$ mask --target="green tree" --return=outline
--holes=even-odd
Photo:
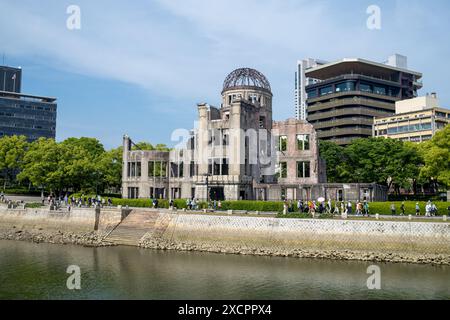
[[[17,177],[20,180],[29,180],[35,187],[46,188],[52,190],[59,190],[62,186],[62,182],[63,172],[59,166],[60,152],[58,144],[52,139],[41,138],[31,143],[29,148],[24,157],[23,169]]]
[[[444,188],[450,188],[450,124],[443,129],[437,132],[431,140],[421,144],[420,149],[424,160],[424,164],[420,171],[420,177],[426,179],[436,181]]]
[[[123,154],[123,147],[118,147],[120,148],[113,149],[106,152],[102,155],[98,164],[98,169],[102,174],[102,190],[109,188],[120,189],[122,180]]]
[[[349,180],[350,174],[346,164],[347,159],[346,158],[345,148],[336,144],[336,143],[329,141],[319,141],[319,151],[320,157],[326,161],[326,170],[328,182],[333,183],[337,183],[347,181]]]
[[[12,175],[23,167],[23,159],[29,144],[27,141],[25,136],[3,136],[0,140],[0,171],[2,171],[4,175],[4,182],[3,189],[5,189],[8,180],[12,180]]]

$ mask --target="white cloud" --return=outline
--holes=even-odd
[[[225,77],[233,68],[245,65],[258,68],[269,76],[275,95],[275,105],[279,105],[283,116],[293,114],[292,82],[295,60],[309,56],[327,59],[335,59],[347,56],[359,56],[381,60],[388,54],[398,51],[399,31],[408,39],[415,36],[406,33],[407,26],[375,33],[365,29],[366,14],[364,4],[352,4],[321,1],[291,0],[233,0],[221,1],[199,0],[182,0],[126,1],[77,1],[82,13],[82,28],[79,32],[66,30],[66,8],[71,2],[25,0],[18,2],[0,0],[0,42],[9,54],[21,56],[36,55],[58,68],[91,76],[122,81],[138,85],[150,92],[173,98],[217,102],[221,83]],[[423,19],[430,16],[416,4],[404,17],[419,17]],[[404,40],[401,53],[408,55],[414,54],[415,44],[406,45]],[[345,10],[352,6],[351,14]],[[400,19],[397,9],[395,19]],[[387,6],[382,2],[382,11]]]

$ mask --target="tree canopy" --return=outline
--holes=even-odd
[[[421,169],[420,173],[420,177],[424,179],[432,179],[436,181],[446,188],[450,188],[450,125],[447,125],[443,130],[438,131],[432,139],[420,145],[419,148],[424,160],[424,165]]]
[[[320,155],[326,160],[327,166],[327,176],[329,182],[368,183],[373,182],[391,187],[393,185],[398,188],[410,188],[414,181],[418,177],[423,160],[417,147],[409,143],[405,143],[397,140],[381,138],[363,138],[355,140],[345,148],[337,145],[332,142],[320,141]]]

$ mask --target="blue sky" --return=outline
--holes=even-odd
[[[389,0],[385,1],[344,0],[340,1],[270,0],[156,0],[149,1],[65,0],[0,0],[0,53],[6,54],[6,64],[23,67],[23,93],[58,97],[57,139],[85,136],[96,137],[108,148],[120,145],[122,135],[126,133],[136,141],[172,144],[170,137],[173,130],[179,128],[192,128],[196,117],[196,104],[201,101],[219,106],[222,83],[227,74],[236,68],[244,66],[255,68],[264,73],[271,83],[274,96],[273,109],[274,119],[279,120],[294,116],[293,91],[295,66],[298,59],[314,57],[332,61],[346,57],[359,57],[381,62],[394,52],[407,55],[410,69],[422,72],[424,86],[420,93],[437,92],[443,106],[450,107],[450,95],[448,77],[450,70],[449,14],[450,1]],[[381,30],[368,30],[366,8],[373,3],[381,8]],[[81,30],[66,29],[67,7],[73,4],[81,8]]]

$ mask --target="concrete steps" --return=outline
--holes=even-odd
[[[149,232],[153,232],[155,229],[155,224],[159,217],[159,213],[157,212],[134,210],[106,237],[107,241],[114,243],[118,245],[122,245],[137,246],[144,235]]]

